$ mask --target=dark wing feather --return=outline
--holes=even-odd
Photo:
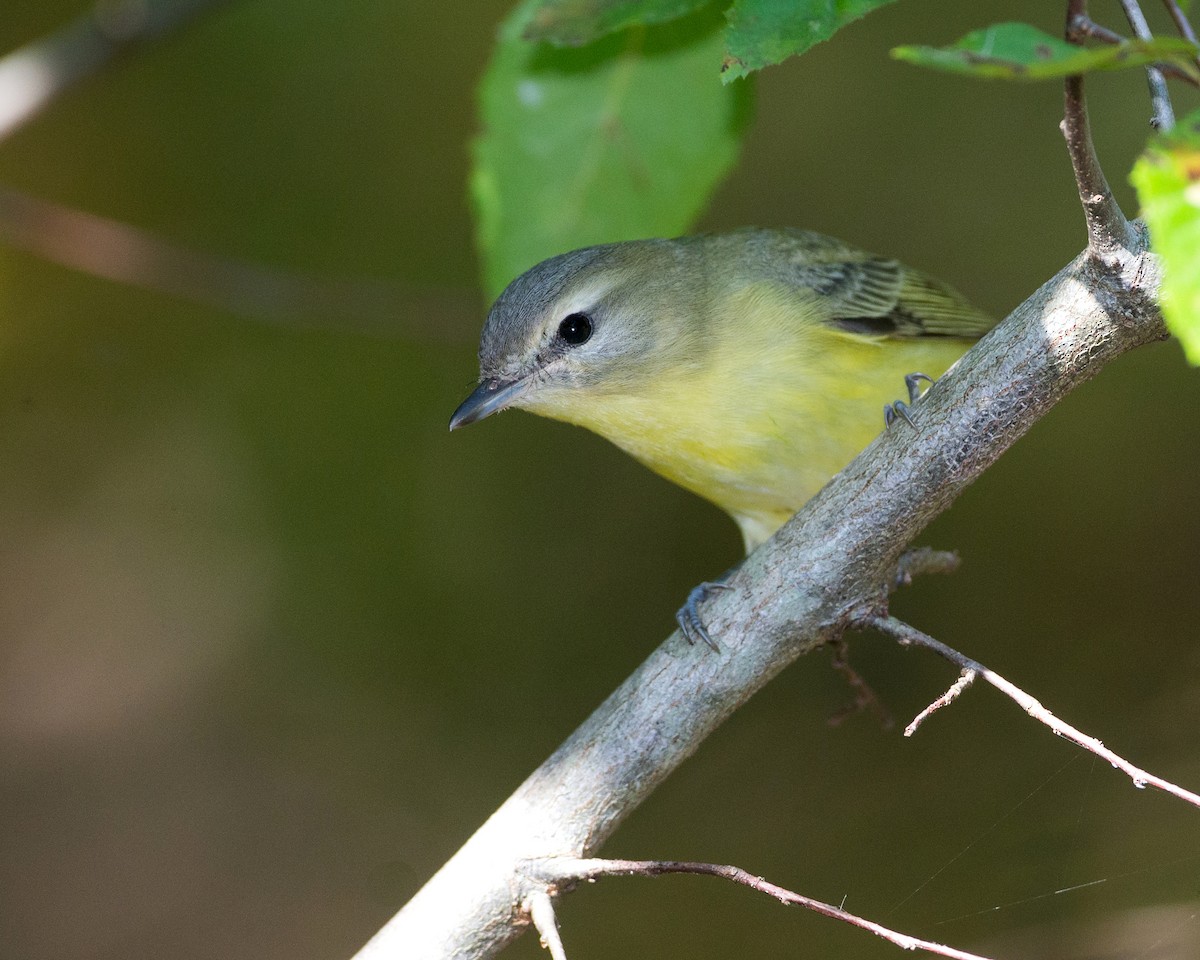
[[[801,230],[756,230],[750,240],[758,255],[775,265],[775,278],[820,294],[829,312],[829,324],[853,333],[897,337],[944,336],[977,339],[995,322],[968,302],[955,288],[890,259],[876,257],[835,239]]]

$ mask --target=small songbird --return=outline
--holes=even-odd
[[[750,229],[721,234],[625,242],[589,247],[547,259],[512,281],[493,306],[484,325],[479,353],[480,385],[452,415],[451,430],[513,406],[590,428],[662,475],[722,507],[739,524],[748,553],[768,538],[878,433],[880,412],[909,419],[906,404],[891,402],[904,378],[915,401],[920,381],[939,376],[993,323],[952,288],[891,259],[878,257],[831,238],[798,229]],[[699,615],[699,605],[716,583],[697,586],[677,617],[686,637],[714,644]]]

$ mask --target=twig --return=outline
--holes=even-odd
[[[106,3],[98,2],[92,10],[57,31],[0,58],[0,139],[6,138],[73,85],[127,51],[177,28],[212,6],[227,0],[176,0],[170,3],[159,0],[111,0]]]
[[[839,637],[829,643],[833,655],[831,663],[835,671],[841,674],[851,689],[853,696],[853,701],[828,719],[829,726],[836,727],[852,716],[870,709],[875,711],[884,730],[890,730],[894,725],[894,717],[870,685],[849,662],[848,653],[848,645],[844,638]]]
[[[1080,14],[1069,18],[1067,25],[1066,38],[1075,43],[1081,43],[1084,38],[1092,38],[1111,45],[1117,45],[1125,42],[1126,38],[1118,33],[1093,21],[1085,14]]]
[[[367,280],[323,280],[193,250],[131,225],[62,206],[0,186],[0,240],[54,262],[89,274],[225,310],[249,318],[291,328],[329,328],[381,336],[410,336],[440,341],[455,340],[455,328],[441,320],[449,310],[472,311],[475,298],[466,294],[448,307],[445,293],[436,298],[417,296],[395,285]]]
[[[833,655],[831,666],[842,674],[854,695],[853,702],[829,718],[828,725],[836,727],[853,715],[872,708],[876,711],[883,729],[890,730],[894,725],[894,719],[890,711],[870,685],[849,662],[848,645],[843,637],[839,636],[829,642]],[[928,547],[920,547],[905,551],[898,560],[893,577],[887,587],[889,593],[913,583],[916,578],[933,574],[947,575],[956,572],[962,560],[955,551],[941,551]]]
[[[1165,5],[1174,22],[1181,36],[1190,42],[1197,43],[1197,36],[1187,16],[1175,0],[1164,0]],[[1200,63],[1199,55],[1196,62]]]
[[[1130,250],[1137,242],[1134,232],[1113,196],[1094,149],[1083,91],[1083,76],[1075,75],[1065,79],[1064,116],[1061,126],[1071,160],[1086,221],[1089,249],[1094,256],[1107,257],[1115,250]]]
[[[1095,22],[1085,15],[1081,15],[1068,19],[1065,38],[1076,43],[1081,43],[1085,39],[1093,39],[1111,45],[1116,45],[1128,42],[1126,37]],[[1163,74],[1194,87],[1200,85],[1195,76],[1189,74],[1173,63],[1165,62],[1157,62],[1151,65]]]
[[[736,866],[700,862],[554,858],[529,863],[528,871],[533,878],[543,883],[561,886],[613,876],[634,876],[653,877],[669,874],[693,874],[719,877],[771,896],[785,905],[796,905],[864,929],[906,950],[922,950],[957,960],[986,960],[978,955],[895,931],[830,904],[797,893],[769,882]]]
[[[1147,20],[1137,0],[1119,0],[1121,6],[1128,22],[1136,37],[1143,40],[1152,40],[1152,33]]]
[[[914,735],[925,720],[935,712],[951,704],[967,689],[971,686],[978,674],[974,669],[964,669],[959,677],[944,694],[933,701],[916,716],[906,727],[903,732],[904,737],[910,737]]]
[[[857,713],[873,707],[884,730],[890,730],[894,725],[894,719],[890,711],[867,681],[849,662],[848,645],[843,637],[836,637],[829,645],[833,653],[831,666],[842,674],[855,696],[852,702],[829,718],[829,725],[835,727]],[[956,572],[962,560],[955,551],[940,551],[925,546],[906,551],[897,562],[895,572],[887,588],[889,593],[913,583],[916,578],[933,574],[947,575]]]
[[[1060,127],[1065,139],[1086,221],[1089,252],[1102,259],[1112,256],[1115,251],[1134,249],[1139,240],[1114,197],[1096,155],[1089,122],[1082,75],[1072,75],[1065,79],[1064,114]],[[1065,34],[1067,40],[1078,43],[1075,25],[1089,20],[1086,0],[1068,0]]]
[[[1141,769],[1106,747],[1097,739],[1087,735],[1057,717],[1033,697],[985,666],[897,618],[889,616],[869,616],[860,621],[861,625],[873,628],[892,636],[903,645],[918,645],[932,650],[964,670],[973,671],[1018,704],[1031,717],[1047,726],[1057,735],[1108,761],[1111,765],[1127,774],[1138,789],[1152,786],[1200,808],[1200,796],[1177,785]]]
[[[549,952],[553,960],[568,960],[558,927],[552,899],[544,888],[539,887],[532,890],[525,900],[524,907],[539,934],[542,944]]]
[[[1175,118],[1170,96],[1162,70],[1153,64],[1145,68],[1154,112],[1151,124],[1160,131],[1168,131],[1175,126]],[[1146,40],[1153,39],[1149,25],[1137,0],[1119,0],[1134,33],[1139,39]]]
[[[893,589],[911,584],[915,578],[935,574],[953,574],[961,564],[961,559],[955,551],[941,551],[926,547],[922,547],[906,551],[900,558],[896,567],[896,573],[892,585]]]

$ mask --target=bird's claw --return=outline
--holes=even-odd
[[[689,644],[694,645],[698,639],[703,642],[714,652],[720,652],[720,647],[710,634],[704,624],[699,608],[714,590],[730,589],[729,585],[722,582],[702,582],[691,590],[684,604],[676,614],[676,619],[682,634]]]
[[[897,401],[892,404],[885,405],[884,409],[885,429],[890,429],[894,422],[898,419],[902,419],[914,429],[917,429],[915,424],[908,411],[908,405],[902,401]]]
[[[920,385],[922,381],[927,382],[931,387],[936,381],[931,377],[919,372],[910,374],[905,376],[904,380],[908,393],[910,403],[916,402],[923,394]]]
[[[911,373],[904,378],[910,402],[898,401],[884,406],[885,429],[889,429],[897,419],[902,419],[914,430],[918,429],[909,412],[909,404],[914,403],[922,397],[921,382],[925,381],[932,385],[936,381],[927,375],[920,373]]]

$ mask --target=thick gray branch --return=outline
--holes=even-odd
[[[591,856],[625,817],[727,717],[795,658],[840,635],[853,615],[874,602],[881,610],[901,553],[934,517],[1070,390],[1133,347],[1166,336],[1154,302],[1159,270],[1141,242],[1126,250],[1105,250],[1106,262],[1081,254],[970,351],[912,410],[921,430],[893,429],[877,439],[740,568],[728,589],[706,604],[705,615],[722,652],[687,645],[677,633],[667,640],[519,789],[358,955],[359,960],[435,960],[492,957],[528,924],[520,908],[537,886],[519,867],[530,859]]]

